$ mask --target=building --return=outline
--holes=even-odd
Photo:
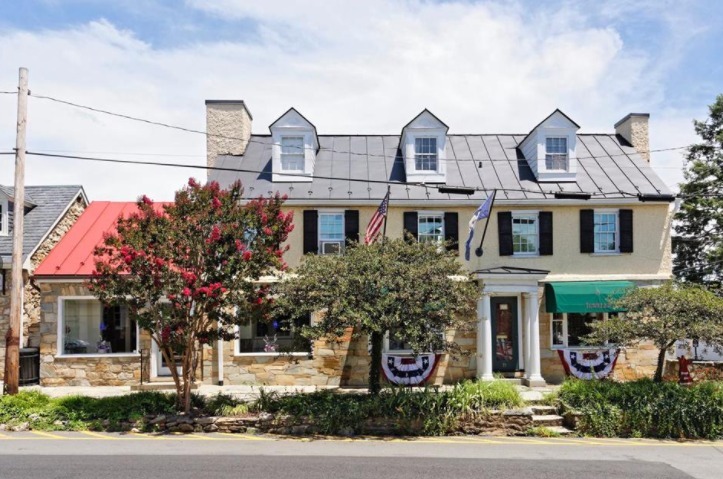
[[[615,313],[609,301],[631,286],[653,286],[672,277],[670,230],[674,197],[651,168],[648,141],[648,115],[632,113],[621,120],[607,133],[579,134],[580,126],[559,110],[521,134],[450,134],[448,126],[426,109],[393,135],[325,135],[293,107],[270,125],[268,134],[252,134],[252,116],[243,101],[207,101],[208,158],[209,178],[225,187],[240,179],[248,199],[277,192],[288,195],[287,207],[294,212],[296,228],[288,238],[287,262],[293,269],[305,254],[342,254],[347,240],[358,239],[390,186],[387,236],[400,238],[405,230],[421,241],[449,240],[457,243],[460,257],[480,284],[476,330],[470,333],[447,332],[469,355],[442,358],[433,381],[439,384],[470,378],[490,379],[497,373],[519,378],[532,385],[561,381],[565,373],[557,350],[578,347],[589,323]],[[90,273],[92,250],[117,217],[135,206],[131,204],[93,202],[65,239],[35,273],[43,298],[43,317],[41,382],[46,385],[136,385],[139,379],[160,380],[168,371],[145,333],[138,331],[122,309],[102,307],[82,285]],[[238,340],[205,346],[200,376],[206,383],[338,386],[366,384],[369,357],[365,340],[352,339],[351,331],[337,342],[316,341],[311,347],[294,340],[293,333],[264,324],[240,326]],[[469,219],[477,207],[496,190],[496,197],[481,256],[473,253],[468,263],[463,252]],[[615,374],[628,379],[650,373],[655,366],[656,350],[643,346],[620,356]],[[110,323],[117,330],[109,348],[99,346]],[[406,354],[404,343],[385,342],[385,351]],[[474,252],[485,224],[478,223]]]
[[[30,279],[37,267],[75,222],[87,205],[87,199],[81,186],[25,186],[23,252],[24,300],[23,327],[21,333],[21,347],[38,347],[41,317],[40,304],[40,295],[36,284]],[[0,370],[4,370],[5,352],[5,333],[9,327],[10,313],[10,292],[11,276],[16,273],[11,270],[13,245],[14,188],[0,185],[0,330],[2,334],[0,338]]]

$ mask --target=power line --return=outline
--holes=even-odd
[[[268,143],[246,138],[237,137],[209,132],[147,119],[130,115],[118,113],[110,111],[44,95],[33,94],[32,96],[36,98],[43,99],[77,108],[130,120],[180,131],[225,139],[248,142],[268,146]],[[384,155],[338,150],[331,148],[319,148],[318,151],[326,151],[332,153],[353,155],[357,156],[389,158],[391,155]],[[636,153],[657,153],[685,149],[689,148],[694,145],[686,145],[675,147],[636,151]],[[459,159],[456,161],[468,161],[483,162],[500,161],[508,162],[514,160],[521,160],[518,158],[483,158],[479,159],[472,158],[468,159]],[[592,155],[588,156],[577,156],[577,159],[599,159],[620,156],[628,157],[631,153],[623,153],[616,154],[611,154],[599,156]],[[287,145],[287,148],[316,151],[318,150],[312,147]]]
[[[0,91],[0,94],[17,94],[17,92],[15,91]]]
[[[179,163],[168,163],[152,161],[116,159],[112,158],[87,157],[83,156],[54,154],[29,151],[26,153],[32,156],[73,159],[84,161],[92,161],[125,164],[129,164],[196,169],[204,170],[227,171],[242,173],[264,174],[270,173],[266,171],[238,168],[216,167],[201,165],[191,165]],[[428,189],[436,189],[438,186],[420,183],[356,178],[349,178],[329,176],[321,176],[315,175],[314,179],[320,179],[367,183],[404,186],[417,187]],[[538,191],[521,188],[485,188],[475,187],[467,189],[473,189],[477,192],[489,192],[495,190],[513,192],[522,192],[539,195],[541,194],[550,195],[554,195],[554,191]],[[297,177],[299,174],[289,173],[274,173],[275,175]],[[592,196],[606,196],[602,193],[591,193]],[[637,196],[637,193],[620,193],[632,196]],[[453,186],[447,186],[453,188]]]

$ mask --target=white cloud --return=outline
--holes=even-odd
[[[205,129],[204,99],[245,99],[254,115],[254,132],[266,133],[268,124],[293,104],[325,133],[394,133],[425,106],[451,126],[451,132],[525,132],[558,106],[589,131],[611,131],[614,122],[630,111],[651,111],[653,148],[691,143],[690,111],[663,110],[665,95],[653,53],[629,49],[613,27],[593,27],[583,11],[568,9],[528,12],[521,5],[372,1],[317,2],[197,1],[187,2],[217,21],[216,17],[252,19],[258,26],[255,41],[227,40],[160,49],[102,19],[84,25],[58,30],[0,32],[0,91],[15,86],[17,72],[8,66],[29,66],[31,91],[137,116],[198,129]],[[185,155],[176,157],[119,156],[204,165],[206,144],[203,137],[69,108],[32,98],[29,117],[29,149],[100,152],[135,152]],[[28,183],[83,183],[93,199],[133,199],[143,193],[166,200],[190,175],[204,177],[201,171],[30,159],[28,165]],[[0,151],[14,147],[14,97],[0,94]],[[667,182],[677,182],[674,157],[653,156]],[[12,183],[12,157],[0,157],[0,183]]]

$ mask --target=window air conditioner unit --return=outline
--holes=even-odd
[[[325,241],[321,243],[321,249],[320,247],[321,254],[341,254],[343,250],[343,241]]]

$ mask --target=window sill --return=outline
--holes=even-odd
[[[273,356],[282,357],[308,357],[313,353],[305,352],[293,352],[289,353],[281,352],[257,352],[241,353],[235,352],[233,357],[275,357]]]
[[[136,357],[140,358],[140,353],[116,353],[102,354],[93,353],[89,354],[63,354],[54,356],[55,359],[78,358],[115,358],[132,357]]]
[[[589,253],[590,256],[619,256],[624,254],[620,252],[615,251],[617,252],[601,252]]]
[[[540,257],[539,253],[514,253],[509,257],[513,259],[517,258],[520,259],[535,258]]]

